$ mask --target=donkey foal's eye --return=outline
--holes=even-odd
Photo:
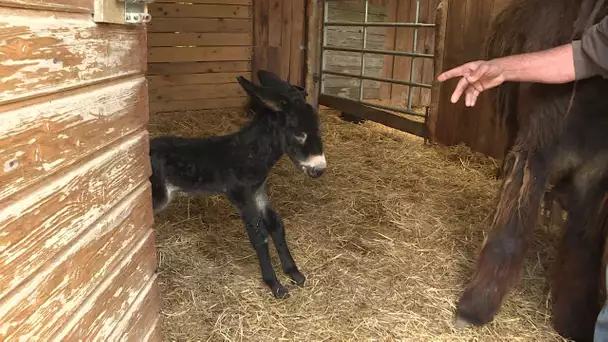
[[[308,135],[304,132],[296,134],[295,133],[294,137],[299,143],[304,144],[306,140],[307,136]]]

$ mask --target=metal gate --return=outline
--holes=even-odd
[[[364,0],[363,20],[354,21],[329,20],[330,9],[328,5],[336,0],[324,0],[320,23],[322,36],[319,43],[320,49],[317,56],[320,60],[317,73],[320,83],[319,104],[338,110],[346,114],[373,121],[426,138],[429,136],[429,119],[436,107],[434,103],[438,96],[438,86],[435,82],[428,84],[414,81],[413,77],[415,69],[421,60],[428,59],[433,60],[435,69],[440,69],[445,31],[444,9],[447,1],[440,1],[435,17],[435,23],[420,23],[420,8],[421,2],[430,0],[415,0],[415,20],[411,22],[398,22],[376,21],[369,20],[370,0]],[[411,58],[409,80],[401,80],[370,75],[365,73],[366,63],[366,54]],[[369,39],[368,28],[408,28],[413,30],[413,43],[410,51],[401,51],[373,48],[369,48]],[[366,80],[395,85],[407,86],[407,104],[399,106],[387,105],[364,100],[364,84]],[[362,28],[362,43],[360,47],[345,47],[328,44],[328,29],[333,27],[354,28]],[[359,73],[328,70],[327,65],[328,53],[332,51],[356,53],[360,56]],[[358,93],[353,97],[347,97],[330,94],[326,91],[328,75],[336,76],[358,80]],[[422,112],[414,110],[412,106],[412,94],[415,88],[431,89],[431,104],[425,108]],[[435,34],[434,53],[430,54],[417,51],[418,37],[420,30],[433,30]],[[434,73],[436,80],[437,70]]]

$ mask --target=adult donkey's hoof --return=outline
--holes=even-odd
[[[488,295],[487,291],[476,291],[473,289],[467,289],[459,299],[456,310],[456,328],[462,328],[468,326],[482,326],[492,321],[499,307],[499,302],[493,300],[491,295]]]

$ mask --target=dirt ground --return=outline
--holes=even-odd
[[[323,111],[321,115],[328,170],[320,179],[306,178],[285,156],[275,168],[268,183],[271,202],[285,222],[288,244],[307,282],[304,288],[288,285],[292,296],[286,300],[275,300],[261,280],[257,259],[235,209],[223,197],[179,198],[165,211],[156,217],[160,285],[162,300],[162,329],[165,341],[561,341],[550,326],[547,269],[555,256],[556,228],[539,227],[521,279],[505,301],[495,321],[486,327],[455,330],[453,323],[455,303],[473,269],[475,257],[489,223],[488,217],[494,205],[499,182],[492,178],[498,161],[474,154],[464,147],[443,148],[426,146],[421,139],[369,122],[357,125],[340,121],[335,112]],[[243,113],[225,111],[158,114],[150,119],[151,134],[175,134],[185,136],[219,135],[237,130],[247,119]],[[288,283],[280,270],[275,250],[271,248],[276,271],[283,283]]]

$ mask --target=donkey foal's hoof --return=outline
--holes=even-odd
[[[305,283],[306,279],[306,278],[302,273],[297,270],[289,272],[288,273],[288,274],[296,285],[303,287]]]
[[[273,289],[273,294],[276,299],[286,299],[290,297],[289,290],[285,287],[281,285],[279,285],[279,286]]]

